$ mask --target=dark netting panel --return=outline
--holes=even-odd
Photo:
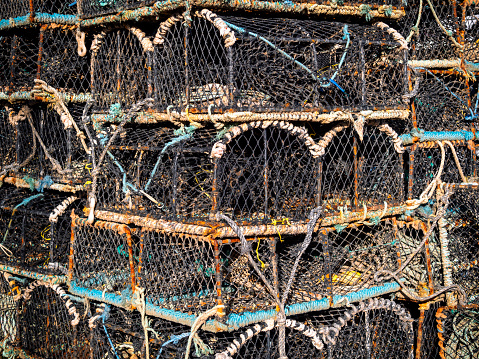
[[[329,22],[318,22],[280,18],[245,18],[226,16],[222,21],[207,9],[195,13],[190,27],[185,28],[183,16],[179,14],[170,18],[161,25],[152,41],[143,37],[141,30],[114,30],[103,36],[96,34],[98,41],[93,50],[93,76],[97,110],[106,111],[110,103],[117,102],[127,106],[145,97],[152,87],[155,106],[160,111],[188,111],[192,113],[235,111],[327,111],[341,108],[368,109],[402,108],[399,98],[405,90],[404,52],[388,33],[376,27]],[[141,36],[141,43],[131,31]]]
[[[417,146],[412,153],[414,157],[410,159],[413,167],[412,190],[409,194],[409,198],[418,198],[427,186],[435,177],[440,169],[441,159],[441,152],[438,146],[434,144],[429,145],[424,145],[421,147]],[[463,172],[466,177],[474,180],[475,176],[474,149],[463,143],[454,143],[454,148]],[[441,178],[443,182],[450,183],[459,183],[463,182],[461,178],[459,170],[451,150],[449,146],[445,145],[445,162]]]
[[[436,313],[438,308],[445,304],[442,302],[433,302],[426,304],[420,304],[421,313],[420,311],[416,332],[416,353],[417,355],[419,350],[419,358],[426,359],[439,359],[439,346],[438,329],[436,319]]]
[[[392,140],[386,133],[381,131],[379,127],[365,126],[362,140],[352,127],[339,127],[334,130],[333,137],[328,143],[322,158],[321,171],[321,191],[326,214],[338,213],[343,206],[362,209],[365,205],[368,209],[384,207],[384,201],[390,206],[399,204],[404,200],[403,183],[403,170],[402,155],[398,153]]]
[[[389,300],[382,299],[371,301],[361,302],[357,306],[346,309],[333,309],[326,312],[315,312],[286,319],[285,351],[288,358],[402,358],[411,358],[413,351],[413,342],[414,336],[411,316],[403,307]],[[204,333],[205,340],[216,353],[216,358],[279,358],[279,331],[277,322],[263,322],[252,327],[247,330],[243,329],[236,332],[213,335]]]
[[[472,62],[477,63],[479,62],[479,6],[474,4],[466,7],[466,13],[465,20],[461,27],[465,32],[465,41],[464,56],[465,60]]]
[[[69,245],[71,234],[69,217],[71,210],[79,207],[74,198],[54,193],[32,193],[28,191],[4,186],[1,190],[0,210],[1,214],[0,227],[2,249],[0,253],[0,261],[4,264],[37,269],[41,268],[48,269],[52,263],[56,263],[67,269],[68,263]],[[58,214],[54,215],[55,208]]]
[[[146,358],[145,353],[145,337],[140,314],[138,311],[128,311],[102,304],[96,309],[96,315],[89,320],[91,332],[91,358],[95,359],[114,358]],[[174,323],[157,318],[147,317],[149,328],[149,358],[155,359],[170,358],[184,358],[185,354],[186,345],[190,331],[190,327]],[[192,350],[190,356],[197,357],[194,344]]]
[[[455,130],[462,129],[469,130],[471,125],[470,116],[470,90],[465,78],[454,74],[434,74],[429,71],[417,71],[415,75],[419,77],[420,85],[419,90],[417,94],[414,98],[414,103],[417,127],[427,131],[436,131]]]
[[[13,165],[17,162],[17,154],[16,150],[17,136],[17,129],[16,125],[14,121],[10,121],[9,112],[3,105],[0,109],[0,137],[2,145],[0,148],[0,167],[3,173],[5,171]]]
[[[437,322],[440,353],[441,358],[450,359],[469,359],[476,358],[479,351],[479,317],[477,305],[471,305],[460,309],[444,307],[440,308],[437,313]]]
[[[18,315],[19,325],[20,348],[28,354],[38,358],[57,359],[87,357],[89,351],[87,324],[79,319],[84,315],[84,306],[80,298],[73,297],[65,293],[61,286],[53,285],[39,281],[30,284],[23,293]]]
[[[185,221],[192,221],[208,218],[212,205],[213,164],[210,158],[210,152],[215,140],[215,132],[208,129],[195,129],[191,127],[175,130],[169,127],[155,126],[126,128],[108,150],[103,172],[98,178],[98,208],[119,212],[125,212]],[[102,134],[102,141],[108,138],[108,134]]]
[[[205,237],[191,236],[179,234],[171,234],[159,231],[145,229],[142,233],[141,251],[138,278],[139,286],[145,288],[145,294],[148,302],[157,306],[195,314],[199,314],[212,307],[216,304],[216,267],[214,245]]]
[[[34,28],[27,30],[17,30],[14,34],[10,32],[3,35],[0,41],[1,50],[0,61],[0,74],[0,86],[3,92],[23,91],[32,89],[34,83],[33,81],[36,77],[39,70],[37,64],[39,53],[39,30]]]
[[[254,127],[257,123],[247,126],[238,126],[242,131],[233,131],[221,142],[226,146],[221,157],[215,160],[214,189],[218,191],[217,198],[213,198],[213,204],[218,206],[212,209],[217,210],[230,216],[239,222],[258,222],[269,223],[273,220],[285,218],[296,221],[305,219],[311,209],[319,205],[319,175],[320,163],[318,155],[309,146],[308,137],[304,130],[293,126],[269,125],[269,123]]]
[[[92,83],[92,89],[95,101],[94,110],[108,110],[111,104],[115,103],[120,104],[122,108],[128,107],[147,97],[148,89],[148,66],[147,59],[148,55],[144,50],[139,38],[130,30],[122,28],[97,35],[94,41],[94,46],[91,51],[93,57],[92,64],[93,68]]]
[[[479,273],[479,212],[478,208],[479,192],[477,189],[456,189],[451,197],[449,205],[446,214],[446,224],[449,259],[451,263],[452,277],[453,283],[458,284],[466,291],[468,303],[479,303],[479,286],[477,280]]]
[[[461,8],[456,9],[453,2],[446,0],[432,0],[429,2],[422,2],[423,8],[418,29],[418,35],[412,36],[411,49],[411,58],[420,60],[445,59],[457,58],[461,57],[459,49],[444,31],[449,31],[456,42],[459,38],[459,27],[461,16]],[[416,24],[418,18],[414,18],[410,28],[405,32],[404,36],[408,36],[410,31]],[[419,7],[419,1],[413,1],[411,5],[413,9]],[[413,13],[418,12],[413,10]]]
[[[71,244],[73,252],[73,262],[70,262],[69,275],[75,286],[88,289],[94,289],[100,292],[121,294],[124,290],[126,295],[131,294],[133,283],[134,266],[138,263],[138,247],[134,246],[129,228],[125,226],[107,222],[96,221],[94,225],[87,224],[85,219],[74,218],[72,222],[72,229],[74,237]]]
[[[82,57],[78,56],[77,51],[78,45],[75,36],[76,26],[64,26],[60,27],[52,25],[46,25],[40,30],[43,36],[42,49],[40,64],[40,78],[56,89],[60,92],[68,92],[77,94],[90,92],[90,79],[89,60],[87,56]]]
[[[89,173],[87,154],[76,131],[68,119],[49,106],[36,106],[13,109],[15,115],[17,110],[27,115],[17,119],[17,157],[21,166],[15,169],[21,177],[25,176],[39,179],[48,176],[57,182],[84,184]],[[79,109],[81,105],[74,104],[69,106],[69,110],[73,113]]]
[[[4,0],[0,5],[0,19],[4,19],[13,18],[20,16],[28,15],[30,11],[30,4],[29,0]]]

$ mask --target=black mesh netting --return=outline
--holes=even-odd
[[[116,212],[145,215],[187,222],[210,219],[218,211],[228,215],[238,222],[270,224],[277,220],[300,221],[305,220],[311,209],[323,203],[327,215],[338,214],[342,206],[363,211],[365,206],[370,210],[384,209],[385,203],[390,207],[402,203],[404,199],[403,157],[396,149],[392,138],[378,127],[365,126],[362,140],[352,127],[340,127],[330,141],[324,144],[324,156],[319,152],[318,147],[304,128],[287,124],[258,122],[230,128],[228,132],[205,129],[184,128],[179,130],[160,126],[132,126],[124,129],[106,152],[106,160],[98,179],[98,208]],[[105,143],[112,130],[107,128],[99,134],[99,141]]]
[[[58,270],[58,266],[51,268],[54,263],[59,264],[65,272],[68,266],[69,244],[71,235],[70,222],[70,214],[72,210],[80,207],[81,200],[69,199],[70,195],[50,192],[34,193],[28,190],[21,190],[4,185],[0,191],[0,199],[1,223],[0,227],[1,241],[0,261],[4,264],[23,267],[33,269]],[[53,211],[63,203],[66,207],[55,216]]]
[[[38,13],[73,15],[77,13],[76,1],[64,0],[4,0],[0,5],[0,19],[16,18],[22,16],[28,16]],[[33,9],[33,14],[31,12]]]
[[[155,107],[161,111],[188,111],[192,113],[222,112],[226,110],[263,112],[268,111],[326,111],[338,108],[359,109],[372,109],[403,108],[400,98],[406,88],[404,52],[388,33],[376,27],[332,22],[322,22],[281,18],[248,18],[224,16],[226,23],[209,21],[206,17],[215,16],[206,10],[194,14],[191,27],[182,26],[184,21],[181,14],[176,15],[155,34],[144,28],[153,41],[139,40],[145,35],[140,29],[130,28],[115,29],[97,35],[97,46],[93,51],[93,88],[95,95],[95,110],[106,111],[111,103],[119,103],[124,107],[129,107],[140,99],[151,96],[155,99]]]

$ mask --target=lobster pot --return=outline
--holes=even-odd
[[[96,208],[116,212],[170,219],[180,221],[193,221],[201,219],[207,219],[212,207],[212,195],[213,164],[209,156],[215,140],[215,131],[202,129],[196,130],[192,127],[176,130],[166,127],[143,127],[138,126],[125,129],[109,148],[103,169],[98,179],[97,204]]]
[[[17,333],[16,310],[16,305],[14,295],[15,282],[7,281],[8,273],[5,277],[4,273],[1,273],[0,280],[0,335],[2,339],[11,344],[15,342]]]
[[[96,35],[98,39],[94,41],[97,45],[91,49],[92,63],[91,61],[92,71],[91,84],[94,100],[93,109],[95,112],[106,111],[110,108],[110,104],[119,104],[122,108],[129,107],[139,101],[149,97],[148,84],[150,80],[148,77],[148,54],[152,51],[146,51],[143,47],[140,39],[133,30],[135,28],[118,28],[107,32],[103,37],[103,34]]]
[[[396,100],[406,91],[404,52],[387,32],[378,27],[329,22],[275,18],[249,18],[226,16],[219,18],[209,10],[203,9],[192,13],[191,27],[185,28],[183,14],[177,13],[162,23],[152,41],[145,38],[142,29],[124,28],[97,35],[99,47],[93,50],[93,84],[97,111],[107,111],[110,103],[119,103],[125,108],[148,95],[154,97],[156,109],[161,112],[218,113],[252,111],[256,112],[329,111],[340,107],[350,109],[395,109],[403,107]]]
[[[80,206],[75,203],[77,198],[50,192],[32,194],[30,191],[11,188],[4,185],[1,190],[0,210],[1,214],[0,229],[3,242],[4,250],[0,252],[0,262],[6,265],[24,267],[30,269],[48,268],[50,263],[58,263],[60,267],[67,268],[70,233],[70,212]]]
[[[216,305],[217,298],[216,287],[217,270],[215,265],[219,264],[217,258],[218,248],[215,252],[215,242],[200,236],[167,233],[159,230],[142,229],[140,263],[138,270],[138,280],[139,286],[145,288],[147,302],[157,307],[162,307],[184,312],[191,312],[195,314],[199,314]]]
[[[37,76],[39,69],[37,65],[39,53],[39,30],[35,28],[26,30],[24,29],[16,29],[15,32],[9,31],[4,34],[0,40],[0,84],[1,92],[9,93],[17,91],[24,91],[31,90],[34,84],[34,80]]]
[[[77,10],[76,5],[72,6],[68,1],[60,0],[4,0],[0,6],[0,19],[5,19],[21,17],[22,16],[27,18],[30,15],[34,15],[35,13],[58,14],[71,15],[75,15]],[[33,13],[30,13],[32,9]],[[32,8],[30,6],[32,3]]]
[[[76,26],[58,25],[45,25],[40,28],[18,29],[6,32],[0,40],[0,87],[1,91],[9,94],[13,92],[31,90],[34,85],[34,79],[42,79],[62,93],[84,93],[89,91],[89,65],[87,57],[80,57],[77,53],[77,43],[75,37]]]
[[[87,357],[89,350],[87,339],[87,327],[85,322],[80,320],[84,314],[84,305],[78,298],[70,296],[61,286],[39,281],[34,281],[23,291],[23,297],[20,303],[18,316],[19,320],[20,347],[30,356],[46,358],[68,358]]]
[[[286,342],[285,348],[287,357],[292,358],[310,357],[353,358],[385,357],[392,358],[407,358],[412,357],[414,335],[411,316],[408,311],[398,304],[389,300],[377,299],[361,302],[352,308],[342,309],[332,309],[326,312],[315,312],[299,316],[287,317],[285,326]],[[204,341],[214,348],[217,358],[244,358],[279,357],[278,323],[274,321],[268,321],[259,323],[247,329],[243,328],[234,332],[217,334],[217,343],[213,339],[212,335],[204,333]]]
[[[138,250],[133,241],[130,229],[126,226],[108,222],[96,221],[93,225],[89,225],[85,219],[75,217],[72,221],[72,234],[69,276],[73,287],[78,287],[78,293],[84,296],[84,292],[93,299],[103,298],[105,293],[115,293],[125,291],[125,296],[131,296],[132,288],[136,287],[134,274],[135,262],[138,263]]]
[[[409,153],[410,161],[408,198],[418,198],[431,181],[436,177],[440,168],[441,160],[441,151],[436,142],[425,142],[423,143],[413,144]],[[475,181],[477,171],[475,160],[476,157],[474,144],[471,140],[466,143],[463,141],[453,141],[453,146],[463,173],[467,180]],[[464,182],[460,175],[460,172],[452,151],[448,145],[444,144],[445,154],[445,160],[441,176],[442,181],[448,183],[460,183]]]
[[[421,20],[419,26],[419,35],[412,36],[412,42],[410,46],[410,54],[412,59],[423,60],[461,58],[460,49],[454,45],[449,36],[444,33],[435,18],[433,11],[446,30],[452,32],[452,36],[458,43],[459,31],[465,25],[461,20],[460,7],[456,9],[454,4],[446,0],[432,0],[433,9],[429,6],[422,6]],[[404,30],[403,35],[407,37],[417,21],[418,9],[420,8],[418,0],[414,0],[409,4],[411,12],[409,27]]]
[[[86,18],[91,17],[108,14],[116,13],[125,10],[137,8],[142,6],[146,6],[154,4],[156,2],[153,0],[109,0],[105,1],[101,0],[92,0],[88,1],[81,1],[79,10],[82,18]]]
[[[23,106],[19,111],[28,112],[27,116],[16,123],[17,133],[16,143],[18,163],[22,166],[16,169],[16,175],[22,177],[26,176],[38,179],[48,176],[55,182],[77,185],[83,185],[89,176],[89,167],[87,154],[80,138],[74,129],[63,116],[53,109],[47,106],[40,105],[31,107]],[[70,105],[69,110],[72,114],[78,111],[79,105]]]
[[[439,308],[436,315],[438,334],[439,355],[443,358],[450,359],[462,358],[467,359],[477,357],[478,347],[478,316],[477,305],[468,305],[460,308],[450,307],[443,307]]]
[[[219,211],[226,214],[239,222],[272,224],[272,220],[280,220],[284,218],[294,221],[305,220],[311,209],[319,205],[320,197],[320,159],[313,141],[304,128],[300,128],[287,123],[255,122],[250,124],[243,124],[233,128],[219,141],[215,144],[213,151],[215,171],[213,181],[214,195],[212,212]],[[214,149],[223,149],[223,151],[216,153]]]
[[[141,323],[141,314],[137,311],[129,311],[104,304],[100,304],[97,308],[95,315],[89,321],[91,332],[91,353],[93,359],[102,359],[106,357],[115,356],[115,352],[121,358],[134,358],[134,355],[139,358],[144,358],[145,342],[144,330]],[[149,348],[150,358],[184,358],[186,345],[190,331],[190,327],[185,326],[157,318],[151,317],[147,317],[149,324]],[[195,350],[193,344],[192,349],[193,355]]]
[[[464,23],[465,32],[464,51],[464,56],[465,60],[470,62],[477,63],[479,62],[479,18],[478,20],[479,12],[479,7],[477,4],[473,4],[466,7],[466,15]],[[479,72],[479,69],[474,70]]]
[[[320,179],[321,195],[326,215],[337,213],[348,208],[355,208],[363,211],[365,205],[368,210],[383,208],[386,204],[390,207],[398,205],[404,201],[404,176],[402,151],[394,145],[393,137],[383,131],[385,126],[364,126],[362,141],[357,131],[351,127],[339,126],[334,128],[325,135],[322,140],[327,142],[321,161],[321,175]]]
[[[40,30],[41,38],[40,43],[41,47],[40,60],[40,69],[39,78],[62,93],[69,93],[78,95],[90,92],[90,66],[88,56],[80,57],[77,52],[78,46],[75,36],[76,26],[43,25]],[[87,102],[85,97],[82,102]]]
[[[424,70],[417,70],[416,75],[420,83],[419,91],[414,98],[414,107],[416,115],[416,124],[417,128],[429,131],[439,131],[465,129],[466,130],[470,129],[471,123],[471,109],[474,113],[474,107],[470,108],[470,90],[469,86],[464,78],[457,75],[442,73],[433,74],[432,72]]]
[[[477,278],[479,273],[479,213],[477,205],[479,197],[479,193],[478,189],[466,188],[456,188],[450,199],[445,218],[445,228],[447,235],[443,240],[447,246],[449,256],[448,260],[450,264],[448,271],[453,283],[458,285],[466,291],[468,303],[479,303],[479,295]]]

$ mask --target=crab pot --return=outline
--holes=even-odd
[[[16,146],[17,140],[17,129],[15,124],[9,122],[8,111],[3,107],[0,111],[0,137],[2,141],[2,145],[0,148],[0,167],[3,169],[9,168],[6,166],[12,166],[17,160]]]
[[[479,214],[477,205],[479,194],[479,190],[475,188],[456,188],[451,196],[445,217],[445,223],[446,237],[444,238],[447,243],[447,251],[449,255],[447,269],[452,279],[452,283],[460,285],[466,292],[468,304],[479,302],[479,296],[477,279],[479,272]]]
[[[42,79],[62,93],[68,93],[83,94],[90,91],[90,81],[89,63],[87,57],[80,57],[77,53],[77,43],[75,37],[76,26],[62,25],[42,25],[44,26],[27,29],[15,29],[15,31],[7,31],[0,40],[0,48],[2,53],[0,57],[0,91],[9,94],[18,91],[27,91],[32,89],[34,85],[34,79]]]
[[[445,304],[440,301],[436,302],[431,302],[419,304],[419,316],[417,323],[416,343],[415,348],[416,358],[438,358],[439,350],[438,328],[436,320],[436,311]]]
[[[416,76],[420,82],[420,86],[417,95],[413,98],[417,128],[428,131],[469,130],[471,126],[470,93],[470,89],[466,79],[456,74],[446,73],[434,73],[424,70],[417,70]]]
[[[16,130],[16,150],[17,162],[21,167],[15,166],[13,173],[16,177],[24,178],[25,176],[39,180],[48,176],[55,182],[77,185],[84,185],[90,176],[89,170],[88,157],[83,145],[75,130],[56,110],[44,105],[38,105],[27,108],[30,113],[31,121],[27,117],[16,122],[14,129]],[[81,105],[74,104],[69,106],[69,110],[72,115],[81,110]],[[17,106],[13,111],[23,111]],[[5,126],[13,126],[8,121]]]
[[[125,130],[109,148],[103,171],[98,180],[97,209],[191,223],[201,220],[214,220],[214,214],[219,211],[244,224],[273,224],[278,221],[297,222],[306,220],[311,209],[324,203],[326,215],[338,215],[342,206],[360,211],[382,209],[400,204],[404,201],[402,156],[396,149],[391,137],[375,126],[365,126],[362,142],[349,127],[340,127],[325,145],[324,155],[320,154],[320,148],[304,128],[283,122],[265,121],[239,125],[232,128],[224,134],[210,130],[189,128],[175,131],[169,128],[133,126]]]
[[[350,308],[332,309],[328,311],[315,312],[287,318],[285,326],[285,343],[286,355],[291,358],[308,357],[367,358],[381,356],[393,358],[407,358],[412,357],[414,335],[411,316],[408,311],[398,304],[386,299],[377,299],[361,302]],[[216,354],[216,358],[239,358],[277,357],[280,355],[279,348],[279,330],[277,321],[267,321],[230,333],[220,333],[214,338],[209,334],[204,334],[204,342],[210,345]]]
[[[10,93],[17,91],[24,91],[31,90],[34,84],[34,79],[37,78],[38,70],[38,62],[40,34],[39,29],[34,28],[29,30],[21,29],[16,29],[15,32],[9,31],[4,34],[0,40],[0,84],[1,92]]]
[[[218,113],[251,111],[255,112],[330,111],[338,108],[360,110],[406,108],[396,101],[406,90],[404,52],[388,33],[378,27],[331,22],[276,18],[251,18],[231,16],[216,17],[211,11],[205,9],[193,12],[191,26],[185,29],[183,15],[175,14],[160,25],[156,35],[144,29],[154,40],[146,41],[143,29],[129,28],[112,29],[103,34],[98,34],[98,46],[92,53],[92,77],[96,111],[106,112],[112,102],[127,108],[145,96],[154,97],[156,110],[160,112]]]
[[[57,263],[62,267],[67,268],[70,233],[70,213],[72,209],[77,209],[79,205],[73,201],[77,199],[60,194],[47,192],[33,194],[29,191],[4,186],[1,190],[1,233],[3,240],[2,244],[4,249],[0,253],[1,263],[8,266],[22,267],[28,269],[39,269],[48,270],[49,263]]]
[[[479,20],[477,19],[479,8],[477,4],[472,4],[466,7],[466,14],[463,25],[465,29],[465,43],[464,56],[465,60],[470,62],[477,63],[479,62]]]
[[[131,231],[127,226],[109,222],[97,221],[93,225],[88,224],[86,219],[75,217],[72,221],[72,233],[70,254],[69,278],[73,286],[81,288],[79,295],[88,297],[90,293],[99,293],[99,298],[105,299],[107,293],[120,295],[131,298],[132,291],[135,287],[135,262],[138,263],[138,250],[133,241]],[[92,299],[98,299],[93,294]]]
[[[81,320],[84,314],[84,304],[79,298],[67,294],[64,289],[59,286],[40,281],[31,282],[25,290],[19,305],[18,314],[19,325],[20,347],[26,354],[36,357],[61,359],[86,357],[89,352],[88,337],[88,328],[86,322]]]
[[[438,344],[440,349],[439,354],[442,358],[450,359],[455,358],[466,358],[464,359],[474,358],[479,350],[477,338],[478,334],[478,317],[477,304],[464,306],[460,308],[452,307],[443,307],[439,308],[436,314],[437,327],[438,331]]]
[[[412,145],[409,154],[410,160],[409,187],[408,194],[409,198],[418,198],[427,186],[435,177],[440,169],[441,159],[441,151],[436,142],[426,142]],[[474,142],[470,141],[466,143],[463,141],[454,141],[453,144],[459,163],[464,175],[472,181],[476,182],[477,165],[475,159],[476,158]],[[450,147],[444,143],[445,155],[445,160],[441,177],[441,180],[446,183],[463,183],[459,170]]]

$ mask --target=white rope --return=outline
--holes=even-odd
[[[153,52],[154,50],[153,44],[143,31],[137,28],[127,26],[126,28],[133,34],[137,37],[141,44],[144,51]]]
[[[190,336],[189,337],[185,355],[185,359],[188,359],[191,347],[192,341],[198,329],[206,322],[208,318],[217,314],[218,310],[224,308],[224,305],[218,305],[206,311],[197,317],[193,324],[191,328]]]
[[[375,23],[376,28],[377,27],[388,32],[393,38],[393,39],[401,45],[400,49],[408,50],[408,43],[404,37],[396,30],[390,27],[386,24],[382,22],[379,22]]]
[[[71,204],[79,198],[75,196],[71,196],[63,200],[61,204],[56,207],[52,212],[49,217],[49,221],[53,223],[58,221],[58,217],[64,214],[65,211],[68,207]]]

